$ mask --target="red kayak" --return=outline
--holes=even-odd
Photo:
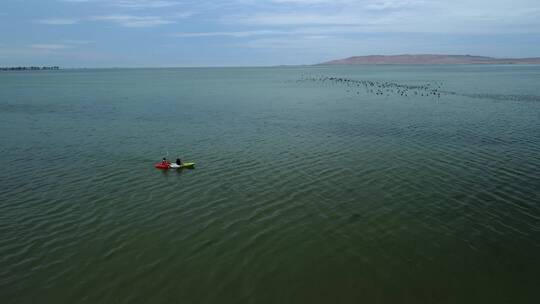
[[[160,169],[170,169],[170,163],[164,163],[163,162],[155,164],[155,168]]]

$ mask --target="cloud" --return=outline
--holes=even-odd
[[[176,19],[188,18],[194,14],[190,12],[185,12],[183,13],[178,13],[165,16],[142,16],[127,14],[119,14],[103,15],[80,18],[81,19],[73,19],[53,18],[36,20],[36,22],[49,25],[71,25],[85,21],[96,21],[111,22],[126,27],[142,28],[145,27],[153,27],[161,25],[172,24],[177,22]]]
[[[55,42],[39,43],[31,44],[27,47],[34,50],[53,51],[57,51],[74,48],[80,46],[95,43],[94,41],[81,40],[63,39],[65,40],[60,40]]]
[[[264,27],[268,28],[277,27],[284,28],[314,26],[326,27],[347,26],[360,31],[414,33],[460,33],[464,34],[471,33],[495,34],[504,33],[540,33],[540,12],[539,5],[527,0],[516,0],[511,6],[500,1],[493,1],[488,3],[484,1],[469,3],[462,0],[450,3],[439,1],[409,0],[402,1],[392,0],[385,1],[345,1],[338,5],[328,2],[319,2],[325,6],[312,8],[306,4],[305,9],[293,9],[289,6],[285,8],[260,10],[224,17],[221,21],[229,25],[233,24],[252,27]]]
[[[63,44],[31,44],[30,47],[31,48],[35,49],[51,51],[62,50],[70,47],[69,45]]]
[[[140,28],[145,27],[153,27],[161,25],[170,24],[177,22],[166,17],[158,16],[143,16],[125,15],[119,14],[117,15],[109,15],[97,16],[91,17],[91,20],[98,21],[107,21],[112,22],[125,27],[136,27]]]
[[[79,20],[70,18],[51,18],[49,19],[44,19],[36,20],[36,22],[44,24],[53,25],[70,25],[75,24],[79,22]]]
[[[333,25],[356,24],[362,22],[362,19],[355,15],[343,14],[336,15],[336,14],[301,13],[274,13],[272,14],[258,14],[247,16],[234,18],[237,22],[249,25],[283,26],[294,25],[320,25],[324,24]]]
[[[65,39],[61,41],[62,43],[74,45],[86,45],[95,43],[95,41],[88,40],[70,39]]]
[[[365,28],[346,26],[334,26],[330,27],[301,27],[288,29],[272,30],[268,29],[244,31],[226,31],[204,32],[186,32],[171,34],[166,36],[185,38],[210,37],[216,37],[221,36],[239,38],[261,36],[271,36],[269,35],[278,36],[305,36],[318,37],[336,34],[347,34],[360,32],[366,29]]]
[[[368,10],[379,10],[383,11],[387,10],[393,10],[406,8],[410,8],[416,6],[421,6],[425,4],[425,2],[423,1],[391,0],[388,0],[384,1],[374,1],[370,3],[367,3],[364,7]]]
[[[239,38],[246,37],[266,35],[285,34],[287,33],[282,31],[268,30],[256,30],[252,31],[242,31],[220,32],[195,32],[177,33],[169,36],[184,38],[203,37],[210,37],[223,36]]]
[[[185,32],[166,35],[171,37],[186,38],[213,37],[225,37],[242,38],[262,36],[286,36],[309,37],[313,38],[316,37],[327,37],[337,35],[344,35],[362,33],[367,32],[366,27],[354,26],[315,26],[311,27],[298,27],[290,28],[270,29],[243,31],[226,31],[204,32]]]
[[[103,5],[121,7],[121,8],[138,9],[164,8],[178,5],[182,4],[178,1],[164,0],[62,0],[63,2],[78,3],[102,3]]]
[[[155,1],[149,0],[117,0],[115,1],[110,1],[110,4],[116,6],[120,7],[136,9],[151,8],[161,8],[175,6],[181,4],[176,1],[154,0]]]
[[[315,4],[328,3],[333,3],[340,2],[342,1],[332,0],[272,0],[270,1],[275,3],[290,4],[309,5]]]
[[[11,58],[18,57],[33,57],[41,55],[48,55],[50,52],[39,49],[27,47],[11,47],[5,48],[0,46],[0,58],[13,59]]]

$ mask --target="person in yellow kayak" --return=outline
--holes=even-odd
[[[180,166],[182,165],[181,159],[177,157],[176,162],[177,165]]]

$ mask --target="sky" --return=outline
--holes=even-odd
[[[266,0],[51,0],[0,0],[0,66],[29,65],[58,65],[64,67],[140,67],[251,66],[312,64],[345,57],[375,54],[465,54],[501,57],[540,57],[540,0]]]

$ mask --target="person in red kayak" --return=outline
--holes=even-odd
[[[165,165],[169,165],[171,163],[165,158],[167,157],[163,157],[161,164]]]

